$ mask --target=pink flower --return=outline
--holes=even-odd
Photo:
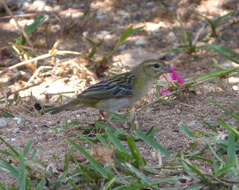
[[[170,78],[173,80],[178,82],[178,84],[182,85],[183,83],[184,85],[185,81],[182,77],[180,73],[175,72],[175,68],[172,64],[170,67],[172,72],[169,73]],[[160,95],[169,95],[171,93],[170,90],[169,90],[165,87],[161,87],[160,90]],[[163,76],[163,79],[166,80],[167,80],[167,77]]]
[[[169,74],[171,78],[171,79],[176,81],[180,84],[184,84],[185,82],[185,81],[181,76],[181,74],[180,74],[176,72],[175,73],[175,69],[173,65],[170,66],[172,67],[170,67],[172,71],[172,72],[169,73]]]
[[[160,95],[169,95],[171,93],[167,88],[163,87],[161,87],[160,90]]]

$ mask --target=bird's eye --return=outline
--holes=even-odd
[[[159,68],[160,67],[159,64],[154,64],[154,66],[153,64],[154,68]]]

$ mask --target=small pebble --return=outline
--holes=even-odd
[[[122,16],[128,16],[129,15],[126,11],[122,10],[118,10],[117,13],[118,14]]]
[[[22,121],[22,119],[18,117],[15,117],[12,119],[16,120],[17,124],[20,125]]]
[[[123,44],[119,46],[118,49],[120,51],[124,50],[125,48],[126,50],[126,44]]]
[[[189,121],[191,122],[187,123],[187,126],[192,128],[196,126],[196,121]]]
[[[147,1],[146,6],[150,7],[154,6],[154,2],[148,2]]]
[[[95,35],[100,39],[106,39],[107,40],[112,38],[112,36],[109,31],[100,31],[99,34]]]
[[[1,118],[0,121],[0,129],[2,127],[6,127],[7,125],[7,121],[5,119]]]
[[[104,12],[100,11],[98,11],[96,17],[96,19],[101,20],[103,20],[107,18],[107,16]]]
[[[143,45],[147,45],[148,43],[149,42],[144,39],[138,39],[137,41],[136,39],[135,45],[139,45],[137,46]]]
[[[12,133],[13,131],[13,134],[15,134],[20,132],[19,128],[14,128],[16,129],[13,129]]]

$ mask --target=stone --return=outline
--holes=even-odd
[[[13,119],[17,122],[18,126],[19,125],[22,123],[22,119],[18,117],[14,117]]]
[[[145,45],[149,44],[147,43],[149,42],[144,39],[139,39],[135,41],[135,45],[140,46]]]
[[[6,127],[7,126],[7,122],[4,118],[0,118],[0,128]]]
[[[192,128],[196,127],[196,121],[191,121],[187,123],[187,126]]]

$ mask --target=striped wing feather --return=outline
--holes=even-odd
[[[107,80],[102,81],[93,85],[78,95],[78,98],[95,99],[101,100],[111,98],[119,98],[128,97],[133,95],[135,79],[135,75],[133,73],[129,72],[128,72],[110,78]]]

